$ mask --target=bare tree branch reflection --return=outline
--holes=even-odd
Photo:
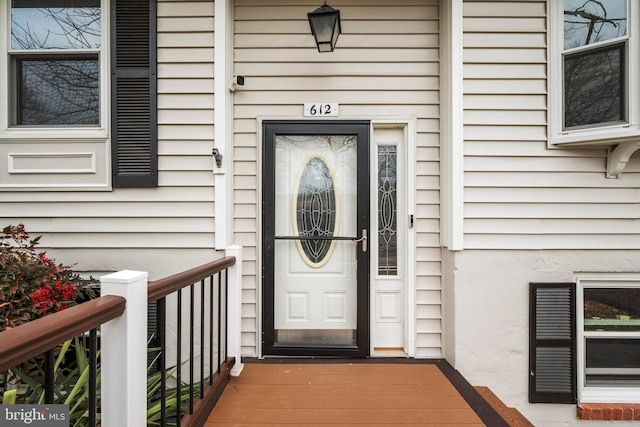
[[[77,52],[76,49],[99,49],[101,44],[100,25],[100,8],[92,6],[98,3],[93,0],[80,1],[81,7],[29,8],[26,3],[16,0],[12,9],[11,32],[12,48],[18,52],[12,54],[12,64],[17,80],[17,105],[18,116],[15,121],[17,125],[92,125],[99,124],[99,66],[98,53],[90,52]]]
[[[627,21],[625,0],[584,1],[566,0],[564,13],[565,49],[575,49],[575,51],[564,55],[564,127],[568,128],[624,121],[626,113],[624,106],[624,73],[626,68],[625,47],[626,39],[614,42],[596,49],[576,49],[585,46],[620,38],[626,35]],[[607,8],[612,8],[613,12],[609,13]]]

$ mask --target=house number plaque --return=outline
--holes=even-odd
[[[338,116],[339,104],[335,103],[304,103],[304,117],[327,117]]]

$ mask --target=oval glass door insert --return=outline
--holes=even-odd
[[[317,268],[325,262],[333,244],[333,240],[315,239],[308,239],[308,237],[333,237],[336,226],[336,195],[333,177],[326,163],[318,157],[314,157],[305,165],[301,174],[297,192],[295,214],[298,237],[306,238],[299,241],[306,263]]]

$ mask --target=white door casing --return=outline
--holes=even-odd
[[[368,354],[374,357],[415,357],[415,254],[413,249],[415,242],[413,224],[415,181],[414,173],[416,128],[415,117],[372,120],[370,125],[369,188],[369,214],[368,246],[371,262],[366,270],[369,278],[367,312],[368,324],[367,341]],[[276,239],[273,243],[288,249],[273,257],[274,270],[280,270],[277,281],[286,284],[273,297],[273,313],[269,315],[268,298],[264,299],[267,311],[263,318],[267,333],[265,354],[289,354],[274,349],[268,330],[279,330],[302,332],[319,328],[341,332],[340,328],[353,328],[354,317],[349,317],[359,297],[348,288],[352,270],[349,266],[357,256],[347,248],[355,246],[352,241],[337,241],[332,244],[326,259],[316,265],[305,258],[299,242]],[[281,185],[289,191],[275,190],[273,208],[262,212],[278,212],[273,225],[278,236],[296,236],[296,213],[293,188],[299,188],[303,168],[314,158],[321,159],[336,184],[336,203],[350,211],[356,200],[355,195],[344,196],[342,186],[356,178],[336,171],[341,166],[329,165],[336,157],[321,150],[315,152],[298,152],[294,149],[287,153],[288,160],[275,166],[277,179],[265,187],[273,189]],[[395,226],[397,235],[396,272],[385,273],[379,259],[379,204],[379,155],[385,152],[394,154],[396,163]],[[354,220],[341,217],[336,220],[335,236],[361,236]],[[325,267],[324,273],[337,283],[323,285],[324,291],[311,287],[305,276]],[[267,149],[266,158],[273,156]],[[363,308],[361,303],[357,308],[360,312]],[[262,245],[270,246],[267,239]],[[354,190],[358,185],[350,184]]]

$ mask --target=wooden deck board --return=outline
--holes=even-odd
[[[212,424],[206,423],[205,426],[226,427],[278,427],[283,426],[283,424],[277,423],[235,423],[218,423]],[[401,424],[402,427],[440,427],[445,426],[448,424],[436,423],[414,423],[412,424]],[[306,424],[315,427],[329,426],[330,427],[345,427],[357,425],[353,423],[341,423],[337,424],[331,423],[332,424],[322,423],[314,423],[312,424]],[[486,427],[486,425],[482,423],[475,424],[464,424],[463,427]],[[388,426],[398,425],[394,423],[390,424],[382,424],[378,423],[372,425],[377,426]],[[454,424],[449,424],[449,426],[456,425]],[[296,424],[287,424],[291,426]],[[368,426],[372,424],[364,424]]]
[[[403,365],[380,364],[257,364],[245,364],[241,377],[232,377],[207,421],[205,427],[296,426],[338,426],[359,425],[382,426],[462,426],[477,427],[485,425],[480,418],[437,366],[430,364]]]
[[[382,396],[360,395],[355,396],[339,395],[318,395],[308,396],[304,399],[293,399],[291,395],[234,395],[226,394],[219,399],[218,404],[233,408],[289,408],[293,409],[316,408],[331,408],[342,409],[353,408],[408,409],[419,407],[426,408],[465,408],[469,406],[461,396],[444,396],[436,395],[428,396],[402,395],[386,395]]]

